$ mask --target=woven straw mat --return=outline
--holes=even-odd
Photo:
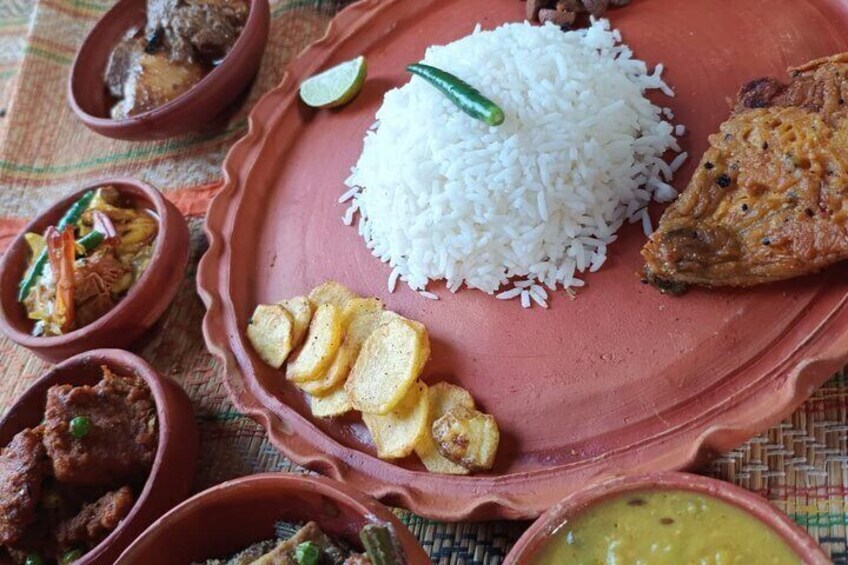
[[[221,368],[205,349],[200,330],[203,308],[195,292],[194,267],[205,246],[200,224],[207,203],[221,177],[220,165],[228,148],[245,131],[247,110],[258,97],[278,82],[287,61],[320,35],[343,2],[315,0],[272,0],[272,29],[261,72],[248,101],[223,131],[213,135],[184,137],[155,143],[119,142],[92,134],[74,117],[65,100],[65,87],[74,53],[89,29],[115,0],[0,0],[0,246],[5,246],[24,221],[45,205],[82,183],[104,176],[138,176],[163,190],[192,219],[193,261],[176,301],[155,331],[134,349],[164,373],[177,379],[192,397],[201,429],[202,457],[195,486],[198,491],[228,479],[268,470],[301,472],[268,443],[261,428],[233,409],[222,383]],[[723,457],[702,472],[733,482],[766,497],[819,540],[837,563],[848,563],[846,544],[848,520],[848,382],[843,374],[836,375],[786,421]],[[438,523],[397,511],[438,564],[499,564],[527,523]],[[0,342],[0,414],[49,366],[4,338]]]

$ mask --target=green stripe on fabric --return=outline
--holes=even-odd
[[[792,514],[791,517],[797,524],[805,528],[814,527],[826,527],[830,528],[838,526],[848,526],[848,515],[836,513],[818,513],[814,514]]]
[[[91,0],[62,0],[65,4],[78,9],[83,9],[103,12],[107,11],[112,7],[113,3],[109,2],[99,2]]]
[[[75,172],[85,168],[117,163],[121,161],[139,158],[164,155],[170,152],[222,139],[246,127],[247,119],[241,119],[221,133],[208,137],[194,137],[178,142],[165,145],[147,146],[108,156],[98,157],[85,161],[61,165],[35,166],[5,161],[0,160],[0,170],[38,174]]]
[[[335,11],[336,3],[332,0],[295,0],[276,6],[271,12],[271,16],[275,18],[285,13],[299,9],[308,8],[329,13]]]
[[[20,26],[28,24],[30,18],[26,17],[20,17],[16,18],[8,18],[0,21],[0,29]]]
[[[26,53],[63,65],[71,65],[73,58],[54,53],[32,45],[28,45],[25,49]]]
[[[198,415],[198,419],[205,422],[224,422],[241,420],[248,418],[245,415],[234,411],[225,411],[225,412],[202,414]]]

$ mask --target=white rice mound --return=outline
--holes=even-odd
[[[347,184],[349,189],[339,201],[353,200],[343,220],[351,225],[359,213],[358,231],[375,256],[390,265],[389,290],[400,279],[427,299],[437,297],[426,290],[430,281],[444,279],[452,292],[464,284],[504,299],[518,298],[526,308],[535,303],[546,308],[549,290],[584,286],[577,274],[598,271],[606,260],[607,247],[624,221],[642,222],[647,235],[652,230],[645,206],[652,200],[671,201],[677,194],[668,182],[686,158],[682,153],[669,165],[661,159],[667,150],[680,151],[674,135],[685,130],[662,119],[672,113],[649,102],[644,92],[658,88],[671,97],[674,92],[661,80],[661,64],[650,74],[645,63],[636,59],[607,20],[597,20],[587,29],[564,33],[554,25],[508,24],[490,31],[475,29],[474,33],[448,45],[429,47],[423,62],[457,75],[501,106],[507,118],[500,127],[492,127],[461,112],[449,99],[419,77],[387,93]]]

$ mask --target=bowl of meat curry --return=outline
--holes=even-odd
[[[0,562],[32,565],[58,563],[113,564],[120,553],[154,520],[189,495],[198,452],[198,435],[189,399],[176,383],[163,377],[137,356],[120,350],[98,350],[69,359],[35,382],[10,409],[0,424]]]
[[[63,199],[31,222],[15,240],[0,263],[0,328],[8,337],[46,360],[55,362],[90,349],[104,347],[126,347],[151,327],[166,310],[184,280],[189,252],[189,234],[186,222],[180,212],[153,187],[130,179],[113,179],[91,185]]]
[[[95,25],[78,52],[70,76],[68,95],[70,106],[87,127],[107,137],[133,140],[171,137],[200,129],[223,114],[247,88],[258,70],[267,39],[270,15],[268,0],[121,0]]]

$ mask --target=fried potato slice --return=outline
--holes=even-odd
[[[399,404],[415,381],[419,377],[430,352],[429,339],[423,325],[395,316],[375,329],[366,340],[355,362],[345,385],[354,407],[361,412],[386,415]]]
[[[493,465],[499,441],[499,430],[493,416],[462,406],[457,406],[436,420],[432,426],[433,439],[439,452],[448,459],[472,471],[478,471],[488,469]]]
[[[323,377],[317,380],[307,381],[296,384],[300,389],[313,396],[323,396],[328,394],[338,386],[343,386],[355,359],[355,355],[353,351],[345,340],[338,349],[332,363]]]
[[[374,298],[354,298],[347,303],[343,316],[345,327],[345,342],[350,344],[356,355],[366,340],[376,328],[387,320],[387,313],[381,300]]]
[[[313,289],[309,294],[309,298],[314,304],[318,305],[331,304],[343,310],[346,306],[348,302],[358,297],[358,295],[349,289],[337,282],[333,281],[327,281]]]
[[[417,360],[419,375],[430,357],[431,352],[428,332],[425,325],[415,320],[410,320],[403,318],[396,314],[392,313],[411,326],[418,336],[422,345],[417,351]]]
[[[319,418],[328,418],[342,415],[352,410],[353,407],[347,394],[343,386],[338,386],[328,392],[325,396],[317,397],[310,397],[310,404],[312,415]]]
[[[349,300],[342,314],[342,322],[344,330],[343,342],[339,349],[333,362],[324,377],[318,380],[301,383],[299,387],[306,392],[314,396],[322,396],[346,379],[364,341],[375,327],[380,324],[380,317],[385,313],[382,302],[375,298],[365,298],[357,297]]]
[[[427,431],[419,441],[415,448],[416,453],[429,472],[460,475],[470,473],[468,469],[444,457],[438,450],[432,436],[432,425],[434,421],[440,418],[455,408],[460,407],[472,410],[476,407],[473,398],[468,391],[460,387],[445,382],[441,382],[429,387],[428,391],[429,401],[429,409]]]
[[[247,329],[247,336],[252,346],[264,363],[278,370],[286,360],[293,349],[293,331],[294,323],[291,315],[286,309],[278,305],[258,305],[251,317]]]
[[[286,368],[286,378],[297,383],[320,379],[330,367],[343,339],[343,330],[340,310],[332,304],[321,304],[316,310],[310,324],[306,338],[301,348],[296,352]]]
[[[398,405],[390,413],[383,415],[363,413],[362,418],[371,433],[380,458],[387,459],[401,458],[410,455],[421,438],[427,434],[427,429],[429,405],[429,398],[426,385],[420,381],[416,381],[409,389]]]
[[[294,349],[299,347],[307,334],[314,310],[312,303],[306,297],[300,296],[278,302],[279,305],[286,309],[291,316],[293,323],[292,341]]]

